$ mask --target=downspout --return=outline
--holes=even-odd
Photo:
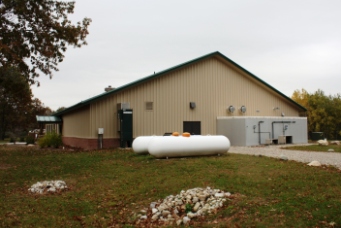
[[[261,123],[264,123],[264,121],[259,121],[258,124],[258,131],[259,141],[259,145],[261,145]]]
[[[268,133],[269,134],[269,138],[270,138],[271,132],[261,132],[261,126],[260,128],[261,125],[260,124],[265,122],[263,121],[259,121],[258,124],[258,132],[256,132],[255,128],[256,130],[256,125],[254,125],[253,129],[254,127],[254,133],[258,133],[259,143],[261,146],[261,133]]]

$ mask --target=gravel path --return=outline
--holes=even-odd
[[[309,164],[312,161],[318,161],[322,164],[335,166],[341,170],[341,153],[329,152],[315,152],[281,149],[283,146],[276,146],[254,147],[247,147],[231,146],[228,152],[231,153],[244,154],[257,155],[261,155],[265,156],[278,158],[282,155],[286,156],[289,160],[293,160]]]

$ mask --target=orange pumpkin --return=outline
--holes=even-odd
[[[179,132],[174,132],[173,131],[172,136],[179,136]]]
[[[184,137],[190,137],[190,133],[186,132],[185,132],[181,135]]]

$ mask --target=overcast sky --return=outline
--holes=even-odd
[[[43,74],[39,79],[41,86],[32,88],[35,97],[39,98],[44,104],[54,110],[62,106],[67,107],[104,92],[104,88],[108,86],[117,87],[171,67],[213,52],[218,51],[286,95],[290,97],[295,90],[304,88],[311,93],[321,88],[327,95],[335,95],[341,92],[341,0],[213,0],[209,1],[193,0],[143,0],[102,0],[98,1],[88,0],[76,0],[75,12],[72,16],[72,20],[79,21],[86,17],[92,18],[87,40],[89,45],[76,49],[70,46],[65,55],[65,59],[59,66],[60,71],[55,73],[51,80]]]

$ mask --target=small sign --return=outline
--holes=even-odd
[[[98,134],[104,134],[104,128],[98,128]]]

